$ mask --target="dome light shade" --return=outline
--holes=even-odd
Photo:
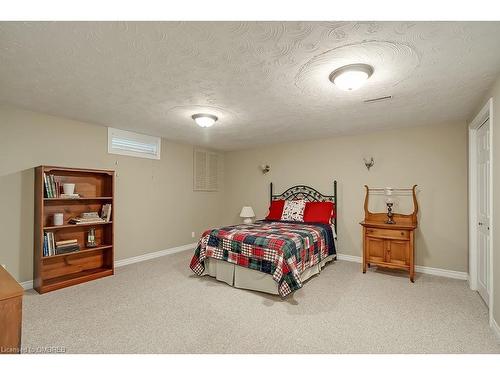
[[[355,90],[361,87],[369,77],[373,74],[374,70],[370,65],[364,64],[351,64],[339,68],[335,70],[331,73],[329,77],[330,81],[336,85],[341,89],[346,91],[350,91]]]
[[[216,116],[209,114],[195,114],[191,116],[198,126],[205,128],[213,126],[218,119]]]

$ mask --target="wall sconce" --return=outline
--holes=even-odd
[[[261,170],[263,174],[267,174],[270,170],[270,166],[266,164],[262,164],[260,167]]]
[[[368,171],[369,171],[372,166],[374,165],[374,160],[372,156],[370,160],[371,161],[367,161],[364,157],[363,159],[366,167]]]

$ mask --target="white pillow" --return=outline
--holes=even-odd
[[[303,218],[305,206],[305,200],[294,200],[292,201],[285,201],[285,203],[281,218],[281,220],[288,221],[296,221],[303,222]]]

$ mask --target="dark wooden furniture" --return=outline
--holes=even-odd
[[[35,214],[34,237],[34,289],[40,293],[44,293],[110,275],[114,274],[114,235],[113,220],[116,208],[114,204],[114,171],[56,167],[52,166],[40,166],[35,169]],[[44,232],[53,232],[56,241],[77,239],[81,249],[76,252],[43,257]],[[48,175],[54,175],[55,179],[61,183],[75,183],[75,192],[80,194],[80,198],[44,198],[44,173]],[[103,205],[108,203],[112,204],[111,218],[109,222],[94,224],[68,224],[69,219],[80,215],[84,212],[100,211]],[[90,228],[95,228],[95,236],[98,247],[86,248],[86,242],[87,234]],[[64,224],[56,227],[53,222],[53,213],[64,213]]]
[[[373,190],[384,190],[382,189],[370,189],[365,185],[366,193],[364,206],[365,216],[365,220],[361,222],[363,237],[363,273],[366,273],[366,269],[372,265],[394,269],[400,269],[408,271],[411,282],[414,282],[415,269],[414,258],[415,230],[417,227],[417,220],[418,206],[416,198],[415,189],[417,185],[410,189],[396,189],[399,190],[411,190],[413,199],[414,209],[412,213],[407,215],[395,213],[393,216],[394,224],[386,224],[387,213],[373,213],[368,210],[369,193]]]
[[[20,352],[21,342],[22,308],[23,289],[9,273],[0,265],[0,354],[14,354]]]

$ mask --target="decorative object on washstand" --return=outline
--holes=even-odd
[[[91,227],[93,228],[90,228],[87,234],[87,240],[86,247],[90,248],[97,247],[95,232],[95,228]]]
[[[388,187],[386,187],[384,191],[384,193],[386,197],[385,201],[387,206],[387,217],[388,219],[384,222],[387,224],[395,224],[395,222],[393,219],[394,213],[393,215],[392,209],[394,202],[392,198],[392,194],[393,192],[392,188]]]
[[[241,211],[240,213],[240,217],[245,219],[242,221],[246,224],[252,224],[255,214],[253,208],[249,206],[244,206]]]

